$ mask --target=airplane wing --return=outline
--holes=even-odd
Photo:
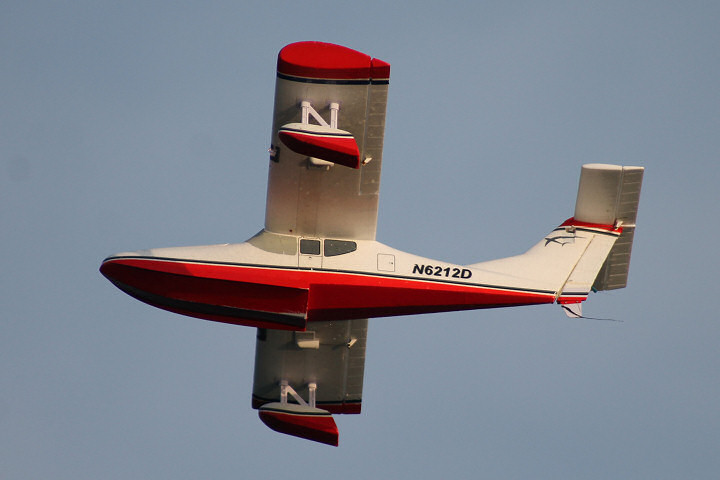
[[[280,51],[278,58],[274,113],[272,133],[265,228],[269,232],[306,236],[371,240],[375,239],[386,108],[390,66],[386,63],[345,47],[319,42],[299,42],[287,46]]]
[[[308,431],[303,436],[292,432],[296,422],[286,413],[289,405],[299,404],[329,414],[335,413],[358,414],[361,410],[367,328],[367,319],[334,322],[312,322],[304,332],[263,329],[258,329],[252,402],[253,408],[260,409],[260,418],[269,426],[275,430],[313,440],[337,445],[337,429],[335,428],[334,441],[325,441],[317,437],[317,432]],[[268,410],[281,413],[288,421],[272,423],[268,422]],[[296,395],[292,403],[283,392],[283,383],[292,388]],[[283,394],[287,400],[283,408]]]
[[[276,87],[270,158],[265,231],[302,237],[375,240],[386,107],[390,65],[345,47],[319,42],[301,42],[285,46],[278,55]],[[368,319],[330,322],[311,322],[303,333],[258,328],[252,403],[264,423],[276,431],[336,446],[338,433],[332,413],[360,413],[361,406]]]

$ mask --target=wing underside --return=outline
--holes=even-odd
[[[272,134],[265,229],[271,232],[316,237],[329,237],[373,240],[375,236],[389,74],[389,64],[344,47],[317,42],[302,42],[287,46],[279,53]],[[351,157],[357,155],[357,164]]]
[[[316,384],[315,405],[332,413],[360,413],[361,406],[367,331],[367,319],[331,322],[312,322],[305,332],[298,332],[264,329],[259,329],[257,337],[253,393],[253,408],[260,408],[263,404],[281,401],[281,383],[285,382],[296,391],[299,396],[306,400],[310,397],[310,384]]]

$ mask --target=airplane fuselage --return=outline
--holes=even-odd
[[[518,281],[480,269],[422,258],[394,249],[375,241],[306,238],[263,231],[244,243],[194,247],[163,248],[119,254],[106,258],[100,271],[123,291],[144,302],[163,309],[202,319],[266,328],[303,330],[307,322],[364,318],[534,304],[551,303],[556,300],[556,291],[519,285]]]

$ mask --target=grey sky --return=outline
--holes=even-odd
[[[395,5],[374,0],[346,5],[336,2],[4,2],[0,10],[0,367],[0,478],[285,478],[292,476],[359,478],[714,478],[720,470],[720,329],[713,298],[720,257],[717,252],[720,137],[720,7],[711,2],[495,2]],[[338,417],[341,447],[335,449],[276,434],[263,426],[250,406],[255,330],[181,317],[140,304],[112,286],[96,271],[105,256],[122,250],[243,241],[263,226],[276,52],[290,42],[312,39],[343,44],[392,63],[378,237],[391,246],[429,257],[467,263],[520,253],[572,214],[581,164],[595,162],[644,165],[646,170],[628,289],[592,295],[584,308],[589,316],[618,319],[624,323],[566,319],[558,307],[537,307],[371,320],[362,415]]]

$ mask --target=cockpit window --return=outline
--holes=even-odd
[[[300,253],[308,255],[320,255],[320,240],[302,239],[300,241]]]
[[[324,255],[327,257],[335,256],[349,253],[354,251],[358,248],[356,242],[351,241],[339,240],[326,239],[324,242]]]

